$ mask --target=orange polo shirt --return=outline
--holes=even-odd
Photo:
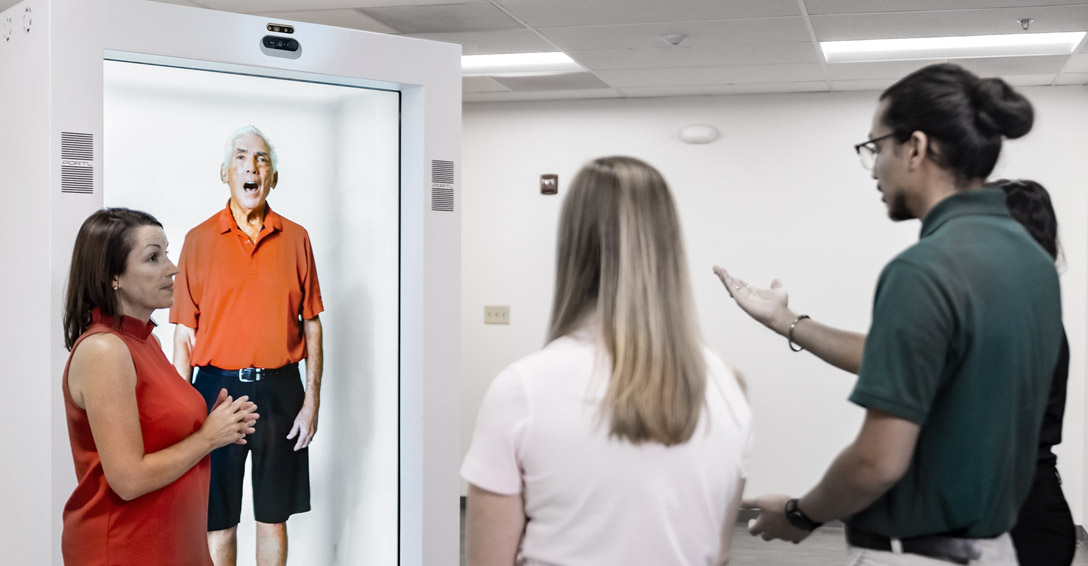
[[[170,311],[170,322],[196,328],[195,345],[190,362],[194,366],[212,365],[224,369],[237,369],[251,367],[276,368],[305,359],[306,351],[301,320],[315,318],[324,309],[312,250],[306,229],[268,209],[263,227],[255,243],[237,226],[228,204],[226,208],[192,229],[186,236],[178,263],[180,271],[174,282],[174,304]]]

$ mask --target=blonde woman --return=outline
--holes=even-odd
[[[679,223],[669,189],[659,172],[644,162],[626,157],[607,157],[591,161],[574,178],[560,218],[555,291],[548,344],[543,349],[510,365],[492,382],[483,400],[461,475],[470,483],[467,514],[467,549],[469,566],[513,565],[709,565],[726,563],[743,485],[751,437],[750,412],[736,375],[703,345],[697,329]]]

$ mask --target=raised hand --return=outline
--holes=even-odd
[[[741,309],[751,317],[777,333],[783,334],[795,316],[788,308],[788,294],[786,290],[778,279],[773,280],[769,288],[755,287],[731,275],[723,268],[719,266],[714,266],[713,271],[718,277],[729,294]]]

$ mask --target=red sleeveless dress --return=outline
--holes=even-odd
[[[171,484],[130,501],[124,501],[108,486],[85,411],[74,403],[68,388],[68,369],[66,365],[62,386],[70,441],[78,484],[65,506],[63,513],[62,552],[65,566],[212,566],[206,536],[209,477],[209,460],[207,456]],[[129,349],[137,375],[136,395],[145,453],[153,453],[175,444],[199,429],[207,413],[205,402],[192,386],[183,380],[165,356],[159,344],[151,335],[153,325],[124,315],[118,328],[114,318],[103,315],[96,309],[92,314],[92,324],[76,342],[76,346],[89,335],[106,332],[119,336]]]

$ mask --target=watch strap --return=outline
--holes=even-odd
[[[794,498],[786,502],[785,509],[785,515],[787,519],[793,526],[806,531],[812,531],[821,526],[823,523],[817,523],[813,521],[806,515],[802,512],[798,506],[798,499]]]

